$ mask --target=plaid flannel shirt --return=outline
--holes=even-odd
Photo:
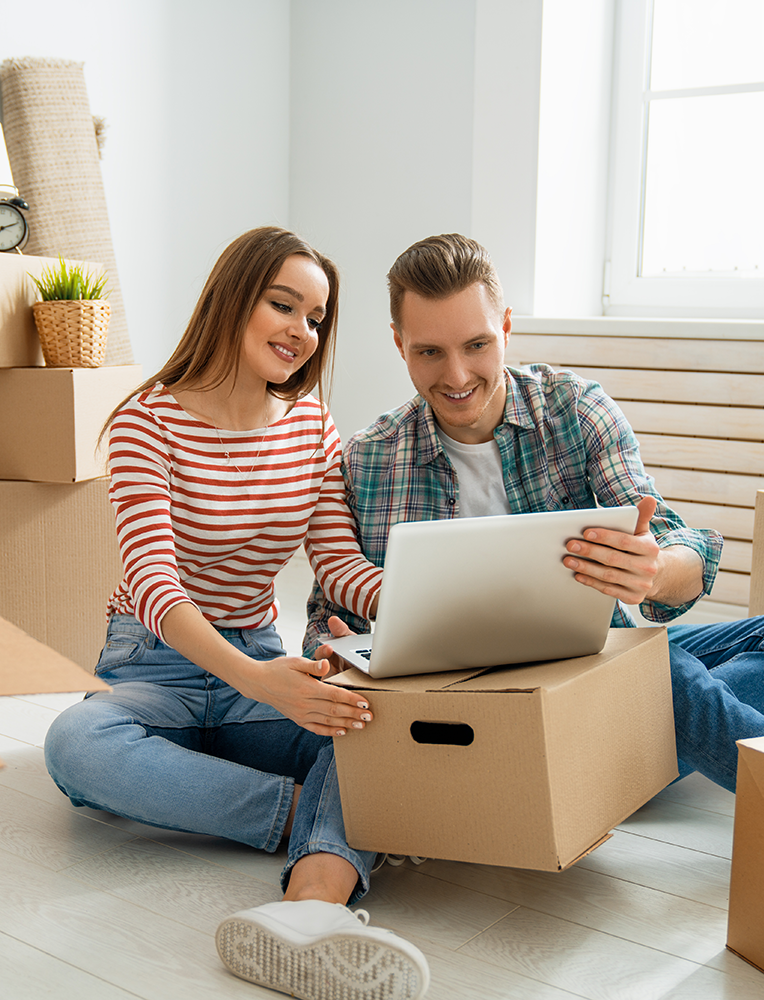
[[[503,422],[493,431],[501,456],[505,491],[512,514],[633,504],[649,493],[659,502],[650,527],[661,548],[679,544],[693,549],[703,558],[703,594],[709,594],[716,575],[723,541],[718,531],[691,529],[659,496],[640,459],[638,442],[622,411],[597,383],[539,363],[522,369],[506,368],[507,396]],[[348,503],[356,519],[359,542],[367,558],[381,568],[384,564],[389,531],[396,522],[447,518],[459,516],[458,478],[439,441],[431,408],[419,395],[350,438],[342,460]],[[369,623],[332,604],[315,584],[308,602],[308,626],[304,643],[305,655],[311,656],[326,631],[329,615],[337,614],[357,633],[369,631]],[[695,601],[673,607],[646,600],[639,608],[645,618],[661,625],[685,612]],[[618,602],[614,611],[612,626],[633,627],[635,623],[627,608]]]

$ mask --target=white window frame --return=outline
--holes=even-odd
[[[647,148],[647,102],[656,97],[648,89],[653,0],[617,0],[610,184],[608,194],[608,245],[603,288],[603,314],[614,316],[644,316],[734,318],[764,318],[764,277],[640,277],[639,270],[644,192],[644,171]],[[693,94],[764,91],[764,85],[754,84],[734,87],[695,88]],[[684,91],[666,91],[660,96],[684,96]]]

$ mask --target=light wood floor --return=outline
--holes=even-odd
[[[392,928],[416,943],[429,958],[433,979],[428,997],[437,1000],[516,998],[520,1000],[762,1000],[764,975],[724,949],[734,798],[695,774],[661,793],[614,832],[614,837],[573,868],[559,875],[434,861],[380,870],[364,903],[374,923]],[[162,831],[91,810],[72,808],[46,774],[41,748],[50,721],[79,695],[49,695],[0,699],[0,755],[8,765],[0,773],[0,997],[4,1000],[129,1000],[197,1000],[277,996],[230,976],[217,959],[212,936],[219,921],[235,910],[280,898],[277,877],[284,859],[211,838]],[[306,580],[300,565],[281,586],[287,649],[298,652]]]

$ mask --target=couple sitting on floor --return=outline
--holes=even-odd
[[[503,364],[512,321],[494,267],[482,246],[458,234],[428,238],[404,251],[388,274],[394,340],[418,394],[353,437],[344,452],[322,396],[337,326],[338,276],[334,264],[292,233],[265,226],[236,239],[214,266],[184,336],[168,363],[116,409],[109,420],[111,492],[125,576],[110,600],[107,639],[96,671],[113,687],[61,713],[47,735],[46,762],[54,781],[75,802],[156,826],[229,838],[269,852],[288,841],[283,900],[235,914],[218,928],[218,950],[227,967],[242,978],[309,1000],[338,996],[411,1000],[425,994],[430,974],[420,949],[391,932],[367,926],[368,914],[346,909],[367,893],[374,854],[354,850],[346,843],[331,739],[373,723],[373,705],[344,688],[321,683],[329,671],[327,636],[366,630],[376,608],[389,529],[397,521],[636,504],[640,517],[634,535],[596,528],[569,543],[561,558],[579,583],[618,598],[613,626],[633,626],[629,604],[655,623],[669,623],[712,589],[723,543],[717,531],[690,529],[662,500],[642,464],[635,436],[621,411],[596,383],[540,364],[519,371]],[[729,790],[735,788],[736,740],[764,734],[763,620],[668,628],[680,774],[699,770]],[[303,657],[285,655],[277,631],[273,577],[303,543],[316,576]]]

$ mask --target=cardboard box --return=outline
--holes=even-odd
[[[738,741],[738,768],[730,891],[727,947],[764,973],[764,737]]]
[[[86,670],[93,671],[105,638],[107,600],[123,575],[113,515],[108,498],[108,480],[104,478],[77,484],[65,485],[0,481],[0,615]]]
[[[678,776],[667,641],[664,628],[611,629],[605,649],[597,655],[485,672],[454,672],[375,681],[353,669],[331,679],[366,696],[374,713],[374,725],[334,740],[348,844],[358,849],[541,870],[563,870],[607,838],[612,829]]]
[[[0,479],[44,482],[71,483],[103,476],[106,471],[106,439],[96,452],[98,438],[104,423],[113,409],[141,383],[141,365],[92,368],[0,368]]]
[[[39,297],[29,274],[39,278],[43,269],[58,265],[58,259],[23,255],[14,253],[0,253],[0,368],[11,367],[42,366],[44,361],[40,344],[33,318],[31,306]],[[103,265],[84,262],[69,262],[82,264],[86,270],[94,274],[103,274]]]
[[[8,621],[0,618],[0,696],[47,693],[110,690],[109,685],[90,674],[53,650],[36,641]],[[5,766],[0,759],[0,768]]]

